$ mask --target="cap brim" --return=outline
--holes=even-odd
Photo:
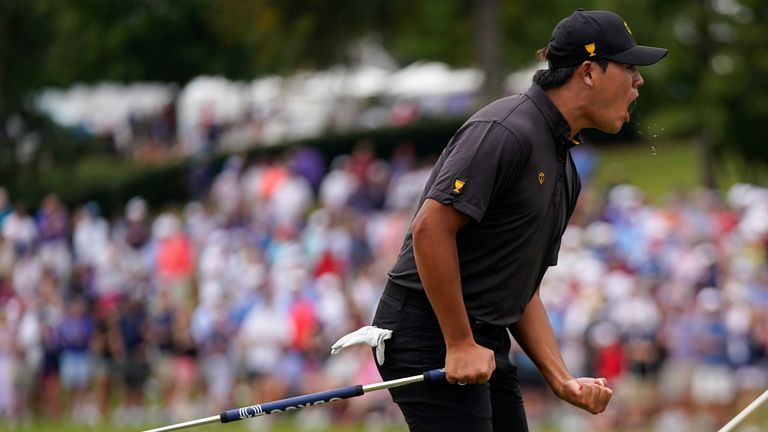
[[[607,59],[621,63],[632,65],[643,66],[654,64],[666,56],[669,49],[637,45],[619,53],[605,56]]]

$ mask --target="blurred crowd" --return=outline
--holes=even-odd
[[[378,157],[372,144],[363,142],[349,153],[327,163],[310,147],[273,157],[231,157],[194,200],[174,208],[150,208],[140,196],[130,200],[118,217],[106,217],[95,202],[69,209],[54,195],[47,196],[33,213],[0,190],[0,418],[13,422],[49,417],[83,423],[141,424],[185,421],[256,402],[379,380],[369,348],[352,348],[331,357],[330,346],[343,335],[369,323],[434,159],[417,157],[412,144],[402,143],[387,160]],[[566,430],[705,430],[721,425],[768,386],[766,347],[768,340],[768,188],[737,184],[724,195],[709,191],[676,192],[662,204],[651,204],[635,186],[621,184],[604,191],[589,187],[594,154],[576,149],[586,186],[562,245],[559,262],[544,278],[542,294],[568,366],[575,375],[605,376],[617,392],[607,413],[593,417],[556,401],[526,356],[515,350],[531,425],[554,424]],[[372,430],[401,421],[386,392],[295,413],[306,431],[344,422],[364,423]],[[274,420],[269,416],[254,421],[263,430]]]

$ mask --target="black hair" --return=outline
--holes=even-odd
[[[533,82],[544,90],[548,90],[561,87],[567,83],[571,78],[579,65],[556,68],[552,68],[537,70],[534,75]],[[548,52],[545,48],[543,48],[537,51],[537,57],[542,61],[546,61]],[[595,61],[603,69],[601,70],[606,71],[609,60],[605,59],[600,59]]]
[[[537,70],[534,75],[533,82],[539,86],[544,90],[548,90],[561,87],[567,83],[571,78],[576,70],[577,66],[570,66],[568,67],[554,68]]]

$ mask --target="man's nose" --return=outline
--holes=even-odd
[[[642,86],[644,84],[644,80],[642,76],[639,71],[640,70],[635,70],[635,73],[633,77],[633,86],[634,88],[638,88]]]

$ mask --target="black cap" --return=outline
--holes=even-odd
[[[586,11],[578,8],[574,13],[560,21],[553,32],[547,48],[547,59],[551,68],[575,66],[587,60],[607,59],[626,64],[642,66],[656,63],[667,54],[668,49],[637,45],[627,23],[620,16],[608,11]]]

